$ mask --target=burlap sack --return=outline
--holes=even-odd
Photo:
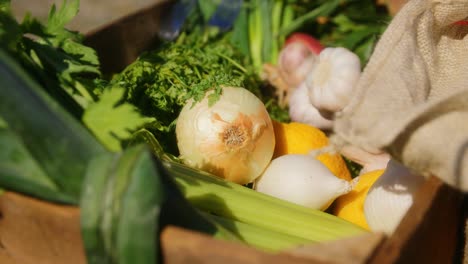
[[[452,185],[468,192],[468,26],[453,22],[466,19],[468,15],[468,0],[411,0],[396,15],[380,39],[370,60],[365,69],[350,103],[341,113],[337,112],[332,140],[336,145],[353,144],[372,152],[382,150],[389,152],[393,157],[412,169],[424,175],[435,175]]]

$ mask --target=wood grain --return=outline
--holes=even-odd
[[[86,37],[84,43],[96,50],[100,59],[102,72],[107,73],[112,73],[119,72],[134,61],[142,52],[149,49],[154,45],[159,42],[158,36],[160,21],[163,14],[167,11],[171,1],[165,0],[160,0],[158,3],[142,9],[135,13],[129,14],[117,20],[86,33]]]
[[[382,233],[369,233],[364,235],[333,241],[304,246],[288,251],[290,254],[306,258],[316,261],[318,260],[327,263],[342,264],[353,264],[366,263],[370,258],[378,247],[384,242],[387,237]]]
[[[69,263],[70,264],[79,264],[86,263],[81,237],[79,221],[79,209],[76,207],[59,205],[45,202],[36,199],[11,192],[7,192],[0,195],[0,241],[1,245],[0,256],[0,263],[5,264],[13,263],[32,264],[40,263],[57,264]]]
[[[284,263],[295,264],[328,263],[319,260],[307,259],[290,255],[285,253],[274,254],[261,251],[255,249],[241,244],[220,240],[216,240],[206,235],[176,227],[171,226],[164,229],[161,235],[162,243],[162,249],[163,259],[165,264],[183,264],[187,263],[196,264],[196,263],[211,264],[286,264]]]

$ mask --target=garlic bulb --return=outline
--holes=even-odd
[[[391,235],[397,227],[404,216],[413,203],[414,195],[424,181],[424,177],[419,175],[414,174],[407,168],[391,158],[385,171],[373,185],[369,190],[364,203],[364,213],[369,226],[372,231],[381,231],[387,234]]]
[[[272,158],[275,145],[275,140],[272,122],[264,105],[252,92],[240,87],[223,87],[219,100],[214,105],[209,106],[207,94],[203,100],[194,104],[192,99],[184,106],[179,115],[176,126],[176,134],[179,151],[183,162],[190,166],[203,170],[236,183],[243,184],[251,182],[262,173]]]
[[[287,154],[274,159],[270,164],[262,175],[256,181],[254,187],[257,191],[294,203],[314,209],[323,210],[327,209],[332,202],[339,196],[352,191],[356,182],[352,182],[341,179],[337,177],[322,163],[311,155],[295,154]]]
[[[331,117],[327,117],[321,114],[310,102],[308,96],[307,84],[303,83],[291,92],[289,99],[289,115],[292,121],[297,122],[305,123],[323,130],[330,130],[333,126],[333,120]]]
[[[319,55],[318,62],[306,79],[309,95],[310,102],[320,111],[331,112],[333,113],[342,110],[348,103],[353,92],[355,86],[360,77],[361,71],[360,59],[356,54],[342,47],[336,48],[325,48]]]

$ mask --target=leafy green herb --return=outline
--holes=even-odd
[[[101,96],[99,102],[91,104],[87,109],[83,117],[83,121],[99,140],[111,151],[121,151],[121,146],[120,141],[131,137],[133,131],[147,123],[153,121],[154,118],[143,117],[137,112],[134,106],[128,103],[119,103],[123,97],[125,91],[120,88],[114,88],[110,89],[106,89]]]
[[[146,128],[155,133],[159,141],[165,144],[164,149],[173,154],[177,154],[177,148],[175,144],[175,122],[181,109],[189,99],[200,100],[204,97],[207,91],[215,91],[210,96],[210,103],[214,103],[220,95],[222,86],[241,86],[248,89],[260,97],[262,97],[258,79],[254,74],[246,58],[228,42],[228,35],[220,34],[213,35],[208,31],[200,29],[188,33],[184,33],[174,42],[166,44],[156,50],[142,54],[140,58],[112,80],[110,86],[117,86],[124,87],[126,92],[125,99],[139,108],[143,115],[154,117],[156,121],[146,125]]]
[[[27,14],[20,24],[12,15],[9,0],[0,0],[0,47],[16,58],[24,68],[58,100],[64,106],[78,118],[88,104],[96,100],[94,85],[92,80],[101,76],[98,57],[95,51],[81,43],[83,38],[81,34],[67,30],[65,26],[77,13],[79,9],[79,0],[63,1],[60,9],[53,5],[49,14],[47,23],[41,23]]]

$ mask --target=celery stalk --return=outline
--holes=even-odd
[[[222,226],[234,234],[238,236],[238,238],[246,244],[266,251],[275,252],[290,249],[302,245],[315,243],[315,241],[311,241],[303,238],[273,231],[267,229],[252,225],[226,218],[200,211],[205,217],[213,222]]]
[[[367,231],[356,225],[337,217],[319,210],[315,210],[304,207],[260,193],[243,186],[223,180],[176,162],[166,161],[165,165],[174,178],[185,197],[191,204],[200,209],[220,216],[278,232],[283,233],[313,241],[329,241],[349,237],[366,233]]]

